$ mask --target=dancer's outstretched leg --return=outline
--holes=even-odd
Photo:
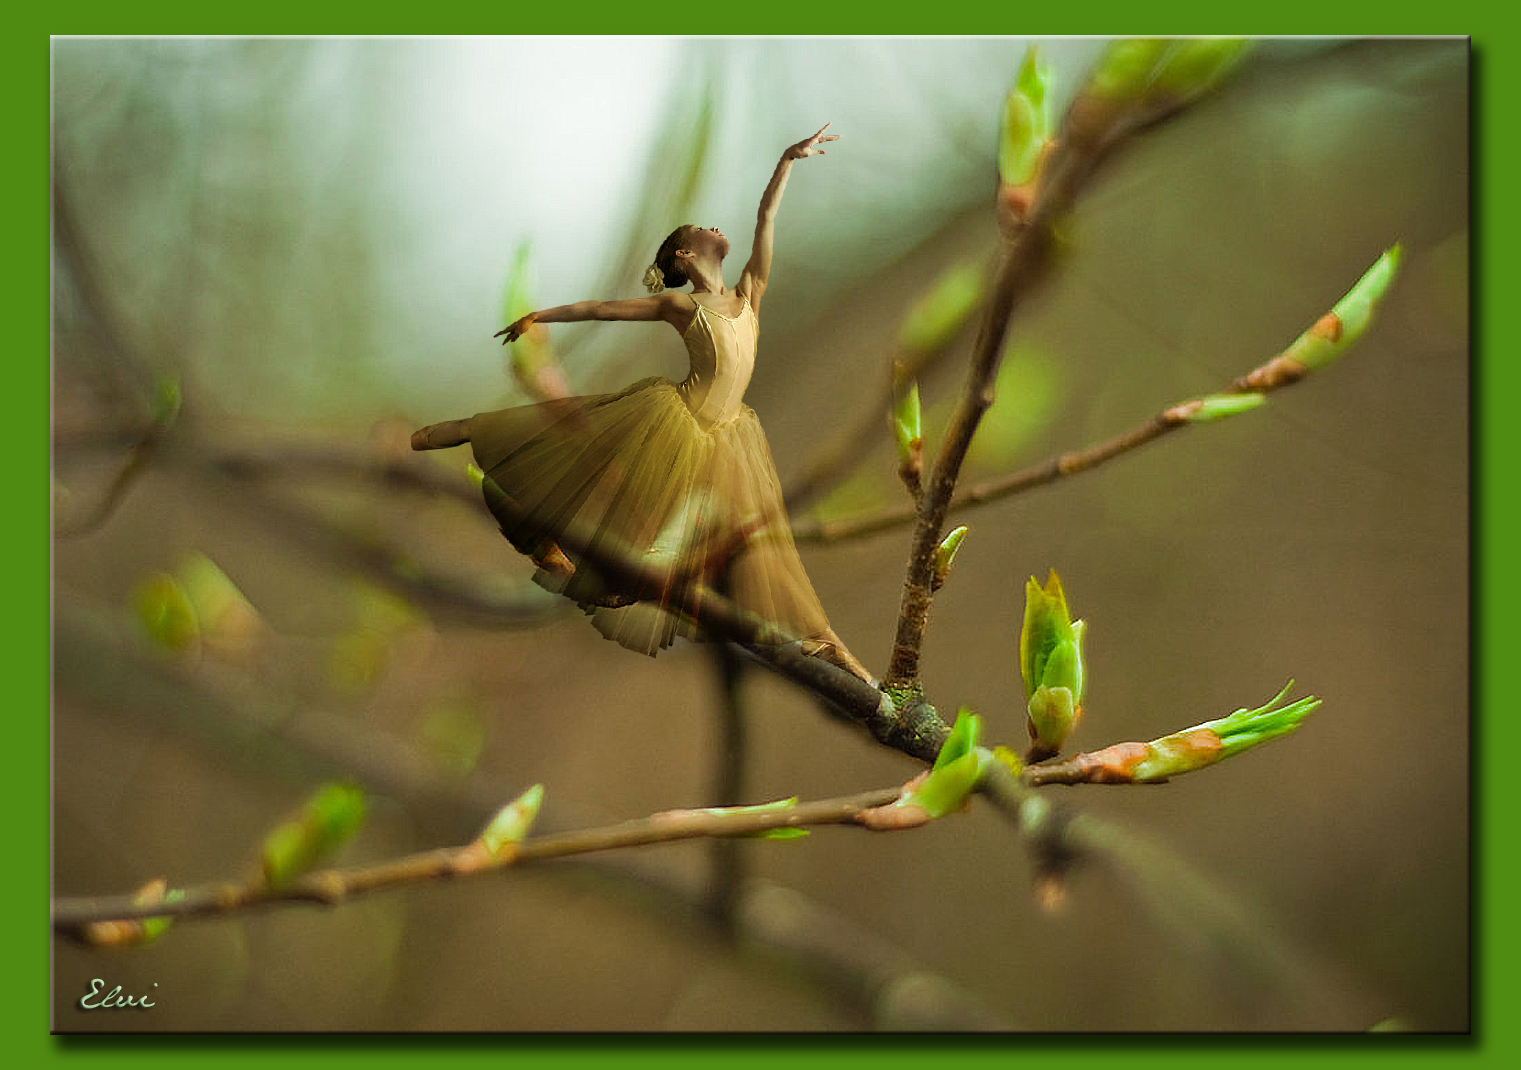
[[[414,432],[411,438],[411,449],[418,451],[449,448],[470,442],[470,420],[466,418],[433,424]]]

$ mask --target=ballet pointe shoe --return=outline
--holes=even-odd
[[[411,448],[415,451],[420,451],[449,448],[469,442],[468,420],[453,420],[430,425],[416,431],[411,436]]]
[[[546,549],[532,559],[535,565],[554,576],[568,578],[575,574],[576,568],[574,564],[556,543],[550,543]],[[577,600],[586,605],[591,605],[603,608],[623,608],[634,604],[639,600],[635,597],[614,592]]]
[[[801,651],[805,656],[818,657],[840,668],[875,688],[879,688],[879,681],[836,639],[808,638],[800,642]]]
[[[575,566],[556,543],[550,543],[547,548],[539,554],[532,557],[534,564],[545,571],[555,576],[570,577],[576,572]]]

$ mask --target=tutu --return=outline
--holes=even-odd
[[[770,449],[755,413],[741,400],[753,366],[757,322],[749,305],[733,320],[694,301],[698,309],[684,337],[691,360],[691,374],[681,384],[662,377],[646,378],[617,393],[572,398],[474,415],[469,437],[483,480],[486,502],[515,549],[539,556],[562,532],[573,532],[575,545],[619,547],[680,574],[704,576],[742,607],[778,625],[789,639],[836,639],[795,550]],[[572,545],[562,550],[578,568],[569,577],[539,569],[534,581],[581,604],[603,636],[652,656],[678,636],[703,639],[694,622],[659,597],[618,608],[594,604],[608,594],[592,567],[584,567]]]

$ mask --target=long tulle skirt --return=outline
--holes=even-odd
[[[768,443],[753,410],[744,405],[733,419],[707,428],[698,423],[676,383],[655,376],[621,391],[478,414],[472,418],[470,436],[476,462],[483,472],[486,500],[507,538],[519,551],[535,556],[567,534],[564,552],[578,568],[569,578],[539,569],[534,581],[581,604],[604,637],[651,656],[679,635],[701,640],[696,624],[661,595],[619,609],[594,604],[609,593],[594,569],[583,564],[576,547],[617,548],[647,564],[674,567],[676,575],[701,575],[746,609],[778,624],[786,640],[834,635],[796,553]]]

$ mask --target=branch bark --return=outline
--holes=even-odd
[[[1037,194],[1028,216],[1011,230],[976,345],[966,384],[942,442],[924,497],[917,510],[917,523],[906,573],[896,636],[883,687],[909,690],[917,686],[920,654],[933,598],[934,552],[940,540],[968,448],[984,413],[994,401],[994,384],[1004,350],[1004,340],[1016,302],[1045,277],[1051,265],[1055,221],[1067,211],[1113,147],[1135,127],[1124,118],[1096,130],[1076,111],[1068,113],[1061,135],[1040,179]]]
[[[53,928],[89,939],[89,924],[160,917],[200,917],[231,914],[284,902],[335,905],[376,891],[436,880],[462,878],[553,858],[684,839],[748,835],[772,829],[860,823],[866,810],[894,802],[902,788],[886,788],[854,795],[800,803],[785,810],[673,810],[612,825],[528,839],[495,859],[484,859],[476,844],[430,850],[351,869],[330,868],[305,874],[278,888],[255,882],[222,882],[188,888],[172,901],[143,903],[134,895],[57,899],[52,906]]]

